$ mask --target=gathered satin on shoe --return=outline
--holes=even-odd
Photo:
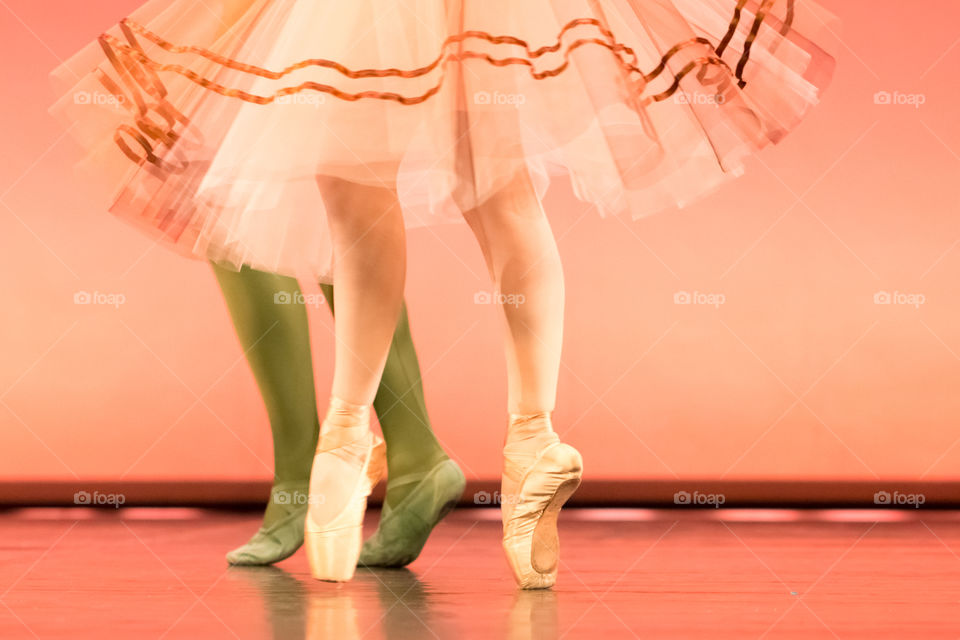
[[[307,500],[308,482],[281,483],[273,486],[270,496],[270,505],[275,509],[283,509],[283,515],[268,526],[262,526],[247,543],[229,552],[226,557],[229,564],[250,566],[270,564],[284,560],[297,551],[303,543],[304,535],[304,520],[307,510]]]
[[[359,566],[374,567],[402,567],[414,561],[422,550],[432,530],[452,509],[462,494],[465,486],[465,477],[457,464],[447,458],[426,472],[407,474],[388,481],[388,490],[400,486],[416,483],[415,487],[394,507],[385,504],[377,531],[364,543],[358,562]]]
[[[535,463],[539,455],[547,446],[559,442],[559,437],[553,430],[548,412],[529,414],[511,414],[507,429],[506,442],[503,449],[504,463],[502,474],[501,499],[501,514],[505,526],[513,507],[504,497],[517,494],[525,474]]]
[[[536,459],[539,452],[548,445],[559,442],[559,438],[553,430],[549,412],[540,412],[527,414],[511,414],[508,426],[503,452],[505,459],[510,461],[510,469],[504,468],[505,479],[508,470],[512,472],[518,469],[527,470]]]
[[[320,441],[311,474],[308,512],[305,525],[305,543],[312,574],[317,580],[346,581],[352,577],[361,548],[363,519],[368,495],[383,473],[385,466],[385,449],[383,440],[369,431],[369,408],[350,404],[334,398],[321,430]]]
[[[583,460],[574,448],[559,441],[559,437],[553,432],[548,412],[525,415],[512,415],[505,446],[501,496],[501,509],[503,521],[503,547],[518,586],[525,589],[549,588],[556,583],[559,547],[556,520],[559,510],[580,484]]]

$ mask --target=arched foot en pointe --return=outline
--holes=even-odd
[[[363,520],[368,496],[385,471],[385,446],[383,440],[364,427],[336,428],[321,435],[321,444],[315,457],[311,477],[309,505],[305,525],[305,545],[312,576],[319,580],[340,582],[350,580],[353,576],[361,549]]]
[[[552,587],[556,582],[559,559],[559,538],[557,528],[557,519],[561,508],[580,485],[582,472],[582,459],[577,449],[560,442],[550,443],[538,453],[530,466],[524,469],[506,455],[504,470],[504,488],[501,495],[503,520],[503,547],[518,586],[523,589],[540,589]],[[517,486],[515,490],[508,489],[510,485]]]

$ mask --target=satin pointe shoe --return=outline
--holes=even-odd
[[[520,467],[508,457],[505,457],[501,510],[503,519],[503,547],[518,586],[523,589],[547,589],[555,584],[559,559],[559,539],[557,529],[557,519],[561,508],[580,485],[582,472],[582,457],[575,448],[560,442],[553,442],[538,452],[532,464],[525,468]]]
[[[262,526],[248,542],[226,554],[228,564],[240,566],[256,566],[267,565],[284,560],[294,554],[304,542],[304,518],[307,511],[307,498],[308,484],[304,482],[289,482],[275,485],[271,490],[270,505],[273,509],[282,509],[284,514],[269,526]]]
[[[452,510],[461,496],[465,487],[465,477],[457,464],[448,458],[425,472],[409,474],[388,480],[388,488],[416,483],[415,487],[394,507],[384,506],[377,531],[364,544],[358,561],[360,566],[371,567],[402,567],[412,562],[418,557],[434,527]]]
[[[350,580],[354,573],[361,548],[363,519],[368,495],[382,476],[386,466],[384,441],[365,428],[359,436],[347,435],[354,430],[344,429],[342,433],[321,434],[321,443],[315,456],[311,474],[309,502],[305,525],[305,545],[312,576],[319,580],[342,582]]]

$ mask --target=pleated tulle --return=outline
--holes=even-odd
[[[798,124],[832,76],[835,19],[815,3],[795,0],[269,0],[151,0],[54,71],[61,98],[50,110],[66,122],[86,152],[80,166],[103,191],[106,206],[189,255],[289,274],[331,280],[331,248],[317,174],[397,189],[408,227],[456,220],[526,170],[542,195],[552,175],[568,175],[579,198],[594,205],[600,215],[626,213],[638,217],[691,202],[740,172],[744,157],[781,138]]]

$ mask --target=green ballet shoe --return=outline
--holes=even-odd
[[[275,485],[272,489],[265,519],[279,512],[279,517],[267,525],[262,526],[252,538],[244,545],[227,553],[226,558],[230,565],[253,566],[267,565],[287,559],[302,546],[304,539],[304,525],[308,504],[307,498],[309,487],[308,482],[292,482]]]
[[[388,488],[417,483],[415,487],[394,508],[384,505],[377,531],[363,545],[358,562],[359,567],[402,567],[414,561],[420,553],[431,531],[453,508],[463,493],[465,486],[465,477],[456,463],[447,459],[425,472],[409,474],[388,481]]]

